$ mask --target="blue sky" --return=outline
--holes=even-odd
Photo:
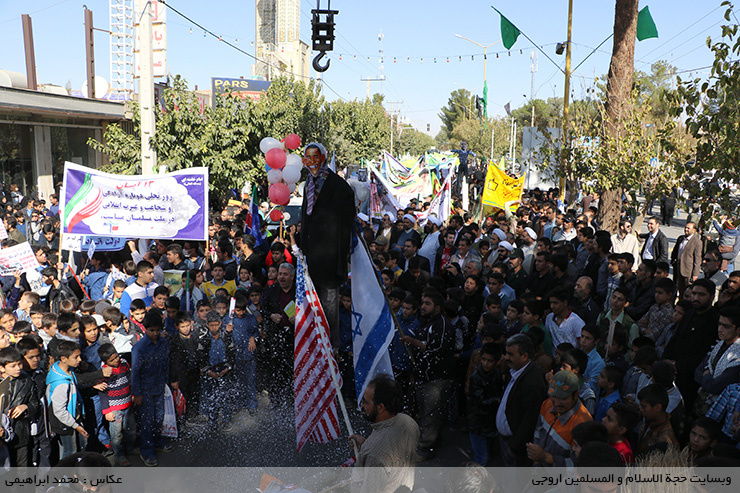
[[[564,56],[554,55],[555,43],[566,39],[568,0],[517,0],[438,2],[374,0],[370,2],[333,0],[332,7],[341,11],[335,20],[337,36],[329,70],[322,76],[333,91],[325,89],[326,98],[365,98],[367,85],[359,78],[379,75],[378,33],[383,30],[384,70],[387,81],[381,85],[387,101],[404,101],[395,106],[418,129],[424,131],[429,122],[433,136],[439,130],[439,108],[445,104],[451,91],[462,87],[481,94],[483,82],[483,49],[453,35],[457,33],[485,45],[500,40],[499,16],[490,8],[493,4],[558,63],[564,65]],[[32,15],[39,83],[67,84],[78,90],[85,79],[83,4],[93,10],[95,27],[108,30],[108,0],[0,0],[0,68],[25,73],[21,13]],[[641,1],[649,7],[661,37],[636,44],[636,69],[648,71],[652,62],[664,58],[683,71],[711,65],[713,58],[705,43],[707,37],[720,38],[724,10],[719,1]],[[183,75],[192,87],[209,88],[211,77],[250,77],[252,60],[192,26],[171,11],[167,16],[169,72]],[[524,103],[531,93],[530,53],[533,45],[521,36],[509,53],[491,54],[505,49],[499,43],[489,49],[487,74],[489,89],[489,115],[503,115],[503,105],[510,101],[513,109]],[[250,43],[254,38],[254,1],[206,2],[194,0],[170,0],[170,4],[210,30],[253,54]],[[573,67],[613,31],[614,1],[574,1],[573,24]],[[575,72],[571,85],[575,98],[583,97],[595,78],[607,73],[612,44],[610,39]],[[563,74],[539,52],[534,94],[539,98],[563,96]],[[96,74],[110,80],[108,33],[96,32]],[[310,10],[316,6],[314,1],[301,0],[301,39],[310,44]],[[708,69],[692,71],[696,76],[707,76]],[[371,92],[382,92],[378,82],[371,85]]]

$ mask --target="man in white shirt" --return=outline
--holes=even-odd
[[[419,250],[417,254],[428,259],[430,263],[431,271],[433,274],[435,271],[435,259],[437,250],[440,245],[440,240],[439,242],[441,222],[436,216],[430,215],[428,218],[424,228],[427,235],[424,240],[421,248]]]
[[[636,272],[640,262],[639,241],[638,243],[637,238],[632,232],[632,222],[628,219],[624,219],[620,221],[618,233],[611,236],[612,246],[612,253],[631,253],[635,259],[631,271]]]

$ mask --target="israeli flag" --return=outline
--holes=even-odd
[[[370,255],[355,230],[352,241],[351,266],[352,312],[353,350],[356,389],[358,405],[369,383],[376,375],[384,373],[393,376],[389,348],[394,336],[394,324],[390,309],[381,288],[379,274],[371,260]]]

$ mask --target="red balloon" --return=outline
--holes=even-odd
[[[296,134],[288,134],[285,139],[285,144],[288,149],[293,150],[297,149],[301,144],[301,138]]]
[[[266,155],[266,161],[268,166],[273,169],[281,170],[285,165],[287,157],[285,151],[279,148],[275,148],[268,151]]]
[[[268,192],[269,197],[270,201],[278,205],[288,205],[290,198],[290,191],[288,187],[285,183],[275,183],[270,186]]]
[[[281,210],[277,209],[273,209],[270,213],[270,219],[274,222],[278,222],[284,218],[283,212]]]

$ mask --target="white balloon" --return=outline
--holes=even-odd
[[[271,169],[267,174],[267,178],[269,183],[272,184],[279,183],[283,178],[283,172],[280,170],[275,169]]]
[[[291,218],[291,214],[288,212],[284,212],[284,221],[289,221]]]
[[[260,150],[265,154],[270,150],[276,147],[282,146],[282,143],[276,139],[271,137],[266,137],[261,140],[260,145]]]
[[[291,166],[287,166],[282,170],[283,174],[283,178],[285,182],[289,184],[292,183],[296,183],[300,180],[301,176],[301,167],[292,165]]]
[[[297,184],[295,183],[288,183],[287,185],[291,193],[293,193],[295,190],[297,186]],[[288,213],[283,213],[286,215],[288,215]]]
[[[301,167],[302,165],[302,160],[300,156],[296,154],[292,154],[287,155],[286,166],[296,166]]]

